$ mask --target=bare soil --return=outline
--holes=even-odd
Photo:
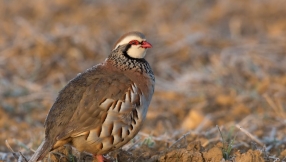
[[[0,6],[0,161],[25,161],[24,158],[29,159],[44,137],[44,120],[58,93],[68,81],[84,70],[104,60],[110,52],[115,41],[124,33],[134,30],[142,31],[154,47],[149,50],[146,58],[153,68],[156,78],[156,89],[143,128],[135,138],[122,148],[105,156],[108,161],[167,161],[187,161],[208,162],[234,161],[241,162],[286,161],[286,11],[286,0],[229,0],[173,1],[169,0],[161,1],[141,0],[137,1],[55,0],[44,1],[36,0],[1,0]],[[70,146],[65,146],[49,154],[44,161],[93,161],[92,156],[87,153],[80,153]],[[5,142],[9,144],[14,151],[14,156]]]

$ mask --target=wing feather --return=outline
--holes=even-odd
[[[114,111],[119,111],[118,105],[123,104],[118,102],[125,95],[126,91],[130,92],[130,88],[133,82],[127,77],[123,75],[116,72],[107,74],[103,75],[100,75],[94,79],[92,83],[87,83],[84,91],[80,93],[75,93],[77,101],[69,101],[76,105],[72,105],[72,109],[66,106],[64,111],[71,111],[67,117],[70,120],[65,120],[64,124],[64,128],[59,132],[57,136],[57,140],[61,140],[69,137],[75,134],[79,134],[89,130],[97,127],[103,123],[104,115],[106,119],[106,113],[110,108]],[[131,97],[129,94],[129,100]],[[68,114],[67,112],[63,114]]]

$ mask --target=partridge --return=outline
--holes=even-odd
[[[92,153],[99,161],[103,161],[102,155],[121,147],[133,138],[138,132],[145,118],[154,90],[155,79],[151,68],[147,61],[144,59],[147,49],[153,46],[145,40],[145,36],[139,32],[129,32],[121,37],[117,42],[108,58],[102,63],[94,66],[72,79],[60,92],[55,102],[49,112],[45,122],[45,138],[29,161],[34,162],[42,159],[51,151],[65,144],[70,144],[75,147],[78,151]]]

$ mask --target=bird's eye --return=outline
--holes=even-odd
[[[140,44],[139,41],[135,40],[133,40],[128,43],[132,45],[136,45]]]

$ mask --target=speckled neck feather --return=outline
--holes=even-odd
[[[126,52],[130,46],[131,45],[124,45],[120,46],[116,49],[112,51],[112,52],[109,56],[107,61],[112,63],[112,65],[124,71],[129,70],[134,70],[135,72],[146,73],[154,80],[154,75],[152,70],[148,62],[143,58],[133,58],[129,56]]]

